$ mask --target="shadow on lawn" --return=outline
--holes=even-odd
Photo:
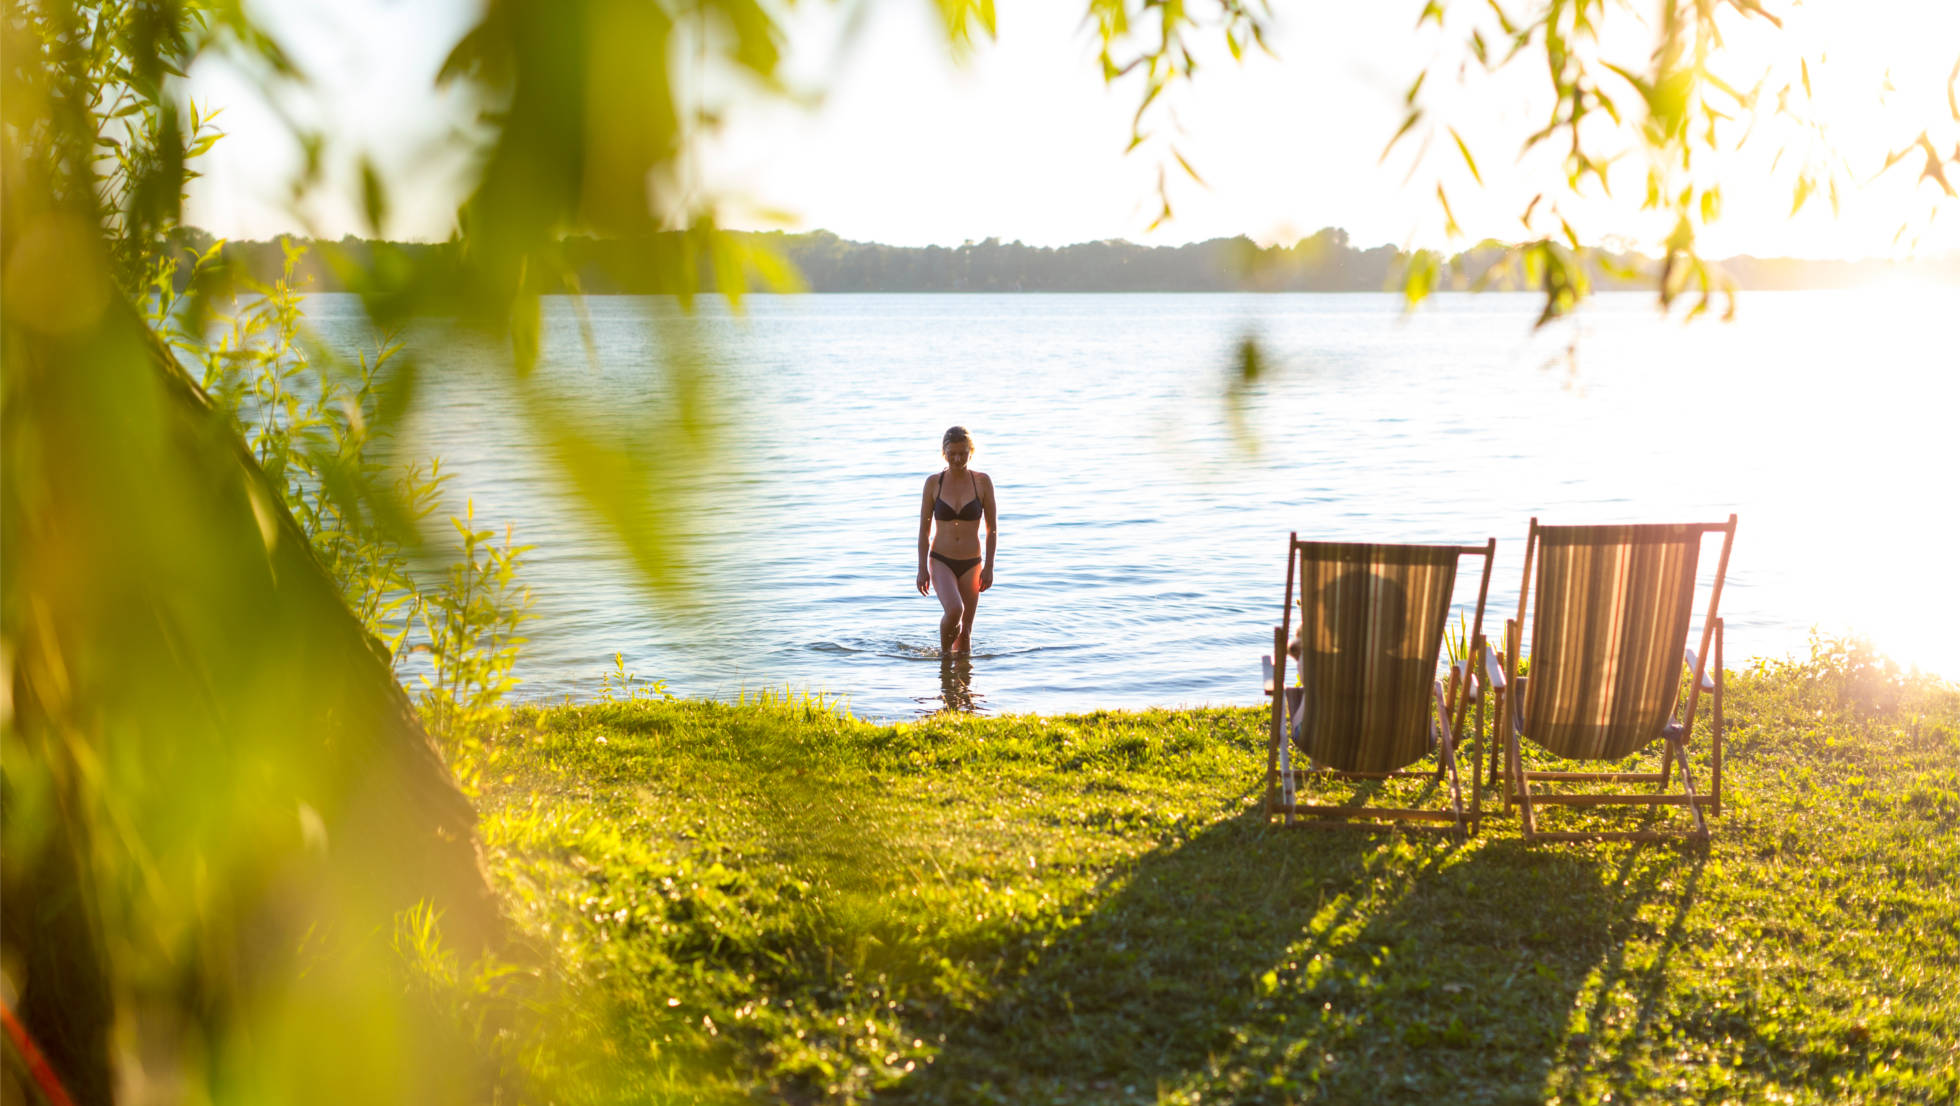
[[[1608,861],[1577,850],[1525,849],[1500,821],[1468,846],[1368,832],[1298,831],[1269,826],[1257,811],[1247,811],[1144,855],[1089,914],[984,1006],[951,1028],[939,1060],[882,1097],[902,1102],[1148,1102],[1184,1096],[1233,1101],[1426,1099],[1443,1093],[1467,1101],[1538,1101],[1561,1083],[1568,1066],[1596,1061],[1579,1026],[1592,972],[1656,1000],[1665,987],[1629,979],[1620,952],[1643,907],[1701,860],[1669,849],[1625,851]],[[1657,966],[1640,970],[1665,975],[1666,948]],[[1679,935],[1680,912],[1662,940]]]

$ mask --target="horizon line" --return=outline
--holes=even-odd
[[[937,243],[909,245],[846,237],[824,227],[805,230],[724,228],[724,233],[763,236],[800,237],[828,236],[852,246],[873,246],[897,250],[961,250],[991,245],[1052,252],[1092,245],[1120,245],[1149,251],[1174,251],[1218,244],[1244,242],[1261,251],[1290,251],[1331,230],[1347,237],[1347,229],[1330,225],[1285,245],[1275,242],[1264,246],[1248,234],[1208,238],[1174,245],[1141,243],[1125,238],[1087,239],[1058,246],[1031,245],[1019,239],[1004,240],[998,235],[982,239],[966,239],[954,247]],[[1901,256],[1813,257],[1740,253],[1706,260],[1717,264],[1739,260],[1807,264],[1832,264],[1935,265],[1960,263],[1960,246],[1944,252]],[[178,229],[200,233],[228,244],[269,244],[284,240],[339,244],[349,239],[368,244],[439,246],[460,240],[456,234],[444,239],[373,237],[349,233],[336,238],[323,238],[300,232],[282,232],[269,238],[224,237],[198,226],[183,223]],[[1493,237],[1452,250],[1408,249],[1387,242],[1364,247],[1349,240],[1342,248],[1361,253],[1387,249],[1406,256],[1428,250],[1450,258],[1489,248],[1505,249],[1527,244],[1528,240],[1508,242]],[[1602,245],[1590,245],[1584,249],[1609,256],[1657,262],[1663,259],[1636,249],[1615,249]],[[560,240],[581,238],[593,241],[628,241],[620,238],[603,238],[587,233],[566,233]],[[653,232],[653,235],[679,233],[673,229]]]

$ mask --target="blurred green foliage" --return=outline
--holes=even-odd
[[[1461,237],[1445,186],[1486,188],[1473,148],[1451,122],[1449,100],[1468,86],[1524,70],[1541,105],[1540,125],[1518,136],[1518,161],[1545,166],[1529,174],[1517,199],[1527,238],[1484,262],[1477,287],[1522,284],[1544,294],[1540,325],[1572,311],[1591,290],[1591,267],[1603,261],[1617,277],[1622,264],[1601,257],[1600,240],[1641,240],[1626,229],[1656,219],[1667,229],[1651,279],[1663,307],[1690,296],[1689,318],[1708,312],[1719,296],[1733,312],[1735,282],[1699,251],[1704,232],[1722,218],[1724,187],[1734,175],[1765,173],[1791,189],[1793,217],[1813,195],[1827,194],[1835,214],[1842,194],[1899,164],[1921,161],[1928,216],[1956,197],[1946,166],[1960,167],[1960,144],[1944,155],[1936,144],[1960,124],[1957,63],[1944,102],[1904,104],[1895,110],[1926,125],[1915,141],[1879,165],[1859,166],[1838,149],[1822,122],[1810,75],[1828,47],[1785,32],[1785,21],[1805,18],[1796,0],[1663,0],[1651,10],[1617,0],[1526,0],[1522,3],[1425,1],[1412,32],[1439,47],[1406,89],[1404,118],[1383,152],[1384,161],[1405,140],[1419,143],[1408,173],[1429,172],[1449,237]],[[1613,166],[1623,162],[1640,168],[1644,188],[1637,206],[1607,203],[1603,218],[1596,201],[1612,199]],[[1437,286],[1433,265],[1418,253],[1408,265],[1405,292],[1416,303]],[[1860,90],[1877,104],[1884,89]],[[1732,41],[1758,49],[1731,50]]]
[[[373,375],[307,395],[297,345],[297,303],[271,288],[227,320],[210,314],[239,290],[209,255],[190,258],[182,301],[169,245],[191,160],[214,136],[170,89],[200,50],[227,41],[284,65],[233,5],[10,4],[5,23],[4,303],[0,525],[5,529],[4,726],[0,728],[0,887],[5,995],[75,1101],[475,1101],[483,1095],[466,1042],[401,998],[402,965],[385,937],[397,911],[427,901],[460,948],[497,946],[505,929],[480,866],[472,813],[393,676],[388,649],[363,623],[386,624],[386,598],[357,614],[348,601],[357,581],[399,569],[346,526],[363,475],[348,445]],[[6,1097],[25,1096],[37,1078],[8,1063]]]

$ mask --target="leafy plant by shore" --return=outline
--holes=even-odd
[[[256,462],[282,491],[284,502],[357,618],[386,647],[398,670],[413,628],[430,616],[406,546],[414,527],[435,511],[445,478],[437,460],[396,468],[381,460],[391,432],[383,412],[399,382],[393,370],[402,348],[392,341],[347,363],[312,342],[304,327],[300,269],[306,260],[306,247],[287,243],[277,269],[262,280],[243,278],[236,297],[216,307],[195,297],[180,297],[173,286],[180,260],[166,252],[152,256],[148,323],[179,359],[187,362],[205,396],[227,416]],[[220,243],[193,255],[183,278],[194,286],[221,267]]]
[[[429,995],[479,1020],[522,999],[556,1029],[519,1047],[509,1035],[489,1042],[508,1080],[563,1102],[630,1095],[688,1101],[1100,1102],[1511,1101],[1951,1101],[1960,1083],[1950,1026],[1959,1021],[1960,690],[1912,680],[1879,711],[1846,701],[1809,670],[1831,663],[1819,658],[1730,675],[1728,809],[1707,849],[1618,844],[1526,848],[1502,816],[1466,846],[1433,837],[1283,830],[1256,810],[1264,712],[1233,709],[927,720],[877,727],[807,700],[605,702],[515,713],[483,743],[483,829],[498,890],[538,951],[538,965],[470,986],[452,968],[422,978]],[[433,932],[407,946],[426,964],[443,962]]]
[[[404,385],[400,343],[388,341],[348,362],[313,342],[304,330],[299,271],[306,249],[287,243],[279,275],[263,282],[245,279],[240,296],[214,315],[206,302],[181,303],[173,287],[177,259],[158,255],[147,322],[177,356],[191,362],[204,395],[226,415],[257,463],[281,491],[286,506],[354,615],[386,650],[399,677],[411,653],[427,654],[428,672],[417,675],[433,732],[453,742],[462,740],[466,725],[490,712],[518,682],[513,673],[531,600],[519,577],[524,552],[507,523],[501,544],[475,519],[473,502],[448,520],[456,536],[433,571],[416,568],[414,552],[425,543],[415,532],[437,508],[447,478],[437,457],[402,465],[392,458],[394,423],[390,410]],[[193,284],[216,263],[216,246],[195,257],[188,269]]]
[[[519,579],[520,560],[530,547],[515,544],[514,529],[507,524],[500,544],[493,530],[476,526],[473,503],[451,521],[458,535],[457,555],[440,587],[430,589],[422,595],[421,607],[433,672],[423,679],[422,707],[434,718],[436,732],[453,735],[458,726],[490,712],[519,681],[512,672],[525,639],[518,631],[529,615],[531,596]]]

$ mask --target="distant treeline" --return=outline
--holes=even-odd
[[[736,235],[741,242],[770,248],[792,263],[811,292],[1065,292],[1380,291],[1399,288],[1410,255],[1388,245],[1356,249],[1345,230],[1329,227],[1290,246],[1260,247],[1244,236],[1171,247],[1150,247],[1114,239],[1052,248],[990,239],[957,247],[904,247],[849,241],[824,230],[806,233],[767,232]],[[279,276],[288,243],[310,246],[295,271],[303,288],[312,291],[349,291],[335,276],[334,254],[348,254],[364,263],[353,271],[379,271],[369,263],[379,250],[395,254],[397,272],[413,268],[440,288],[442,273],[457,271],[458,243],[393,243],[349,238],[332,243],[292,239],[226,242],[222,252],[227,263],[262,281]],[[1718,264],[1743,289],[1841,288],[1886,281],[1960,285],[1960,254],[1907,262],[1732,258]],[[561,241],[564,263],[576,280],[547,291],[577,290],[591,294],[669,293],[679,235],[632,241],[568,237]],[[1595,253],[1592,271],[1598,289],[1650,287],[1656,262],[1638,255]],[[1505,250],[1492,241],[1446,259],[1441,288],[1472,288]],[[182,233],[184,246],[202,251],[216,240],[194,227]],[[715,288],[712,258],[697,258],[702,292]],[[1490,287],[1521,287],[1520,271],[1489,278]]]

